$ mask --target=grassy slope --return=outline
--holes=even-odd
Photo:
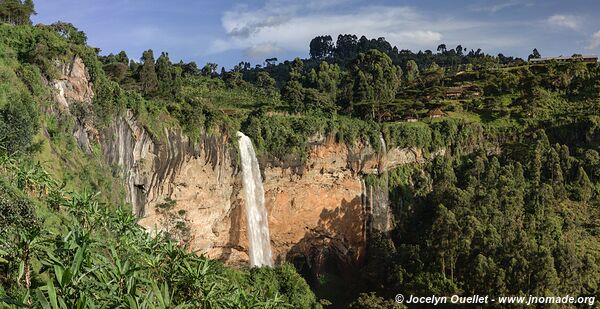
[[[31,139],[36,147],[27,149],[35,155],[5,157],[0,168],[0,207],[2,211],[0,218],[0,297],[4,308],[11,303],[30,302],[37,307],[49,302],[64,303],[66,307],[95,305],[113,307],[128,303],[135,307],[170,307],[170,303],[191,307],[205,307],[242,308],[256,306],[263,308],[280,308],[287,305],[296,308],[318,308],[315,298],[302,278],[288,264],[274,269],[236,270],[225,268],[222,264],[188,253],[186,248],[160,236],[155,238],[150,237],[139,227],[128,209],[110,202],[123,200],[123,189],[111,175],[109,167],[102,165],[100,145],[94,144],[92,155],[85,155],[76,144],[72,135],[73,116],[57,116],[47,111],[52,102],[51,89],[43,84],[52,72],[45,59],[31,63],[32,56],[45,56],[19,44],[43,39],[59,49],[58,54],[78,54],[82,47],[70,45],[46,30],[30,27],[11,27],[0,25],[0,78],[0,109],[17,96],[31,97],[38,109],[38,125]],[[162,112],[145,112],[146,107],[139,107],[141,122],[156,123]],[[168,117],[163,119],[162,125],[174,125]],[[159,135],[162,127],[153,127]],[[7,216],[17,211],[16,218]],[[24,249],[32,255],[23,255]],[[101,191],[99,195],[87,193]],[[30,284],[24,277],[31,278]]]

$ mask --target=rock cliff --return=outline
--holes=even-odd
[[[76,120],[73,133],[74,137],[81,149],[87,153],[91,153],[91,142],[93,138],[97,143],[99,136],[98,131],[94,128],[92,120],[88,112],[91,110],[92,102],[94,95],[92,82],[82,59],[78,57],[74,57],[68,63],[59,62],[56,64],[59,72],[59,77],[49,83],[54,90],[56,106],[52,106],[50,111],[56,115],[64,113],[75,116]]]
[[[228,135],[210,136],[206,134],[197,142],[192,141],[176,128],[166,128],[157,136],[152,136],[129,110],[114,119],[108,127],[96,131],[85,116],[78,116],[79,124],[73,133],[83,150],[89,150],[91,141],[98,141],[103,151],[105,162],[112,167],[115,175],[122,180],[127,190],[127,199],[140,219],[139,223],[150,231],[167,230],[174,219],[184,225],[192,249],[232,265],[247,265],[248,260],[245,218],[240,174],[237,167],[237,153],[232,147]],[[319,271],[321,267],[352,267],[361,263],[364,257],[368,233],[375,231],[387,232],[392,228],[391,215],[386,190],[366,185],[362,179],[364,174],[381,173],[402,164],[423,162],[427,159],[419,149],[384,149],[377,151],[366,145],[359,144],[351,146],[321,136],[315,139],[307,161],[296,167],[284,167],[261,159],[274,259],[277,264],[287,260],[298,263],[309,262],[314,270]],[[93,97],[92,86],[81,59],[75,58],[71,63],[62,67],[62,76],[51,83],[56,90],[56,99],[62,109],[69,111],[75,104],[90,105]],[[169,216],[161,207],[169,203],[173,206],[169,211],[175,215]]]
[[[244,214],[244,202],[241,189],[241,176],[236,166],[235,151],[231,150],[226,137],[205,137],[196,145],[177,130],[164,130],[164,142],[151,138],[145,129],[139,125],[131,112],[127,112],[105,131],[102,137],[104,153],[107,163],[120,168],[134,212],[141,217],[140,224],[151,230],[164,228],[165,217],[155,207],[168,200],[176,201],[173,211],[185,214],[182,219],[190,230],[190,242],[193,249],[210,257],[220,259],[232,265],[247,264],[246,218]],[[321,261],[335,259],[335,266],[351,267],[361,263],[365,253],[367,233],[374,231],[388,232],[392,227],[386,190],[365,185],[362,178],[365,173],[380,172],[398,165],[425,161],[422,153],[416,150],[403,150],[395,149],[387,154],[379,154],[368,147],[352,147],[329,140],[313,146],[308,159],[301,169],[280,167],[266,163],[262,168],[274,258],[276,263],[305,259],[316,265]]]

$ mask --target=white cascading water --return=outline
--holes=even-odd
[[[380,141],[382,145],[382,152],[383,154],[387,153],[387,147],[384,137],[382,133],[380,133]]]
[[[382,149],[379,159],[380,159],[378,167],[378,173],[381,174],[384,169],[383,166],[384,161],[383,163],[382,161],[383,157],[387,154],[387,147],[385,139],[382,133],[380,133],[380,140]]]
[[[239,139],[239,146],[243,178],[243,186],[245,195],[246,209],[246,214],[248,225],[248,235],[250,263],[252,267],[257,266],[272,266],[272,257],[269,230],[267,213],[264,201],[264,191],[258,162],[253,145],[249,137],[240,132],[236,132]]]

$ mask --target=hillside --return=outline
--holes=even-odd
[[[335,44],[324,36],[311,41],[311,58],[253,67],[243,64],[219,73],[215,64],[173,63],[167,53],[144,52],[139,62],[125,54],[103,55],[87,44],[85,34],[67,23],[24,25],[0,24],[0,300],[6,307],[79,308],[95,307],[286,308],[396,308],[393,298],[397,292],[416,295],[598,295],[600,286],[600,64],[573,62],[530,63],[519,59],[442,48],[438,53],[401,51],[384,41],[341,36]],[[249,248],[236,131],[248,134],[256,149],[262,174],[275,268],[248,268]]]

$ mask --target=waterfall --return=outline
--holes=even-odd
[[[240,132],[236,132],[239,139],[239,146],[243,178],[243,185],[245,196],[246,213],[248,229],[249,254],[251,266],[272,266],[272,258],[267,213],[264,201],[264,191],[258,161],[250,138]]]
[[[379,155],[378,170],[378,174],[382,174],[382,173],[385,169],[385,157],[387,153],[387,147],[386,142],[382,133],[380,132],[381,151],[380,151]]]
[[[387,172],[375,177],[377,177],[377,181],[374,183],[366,183],[364,179],[361,180],[361,186],[363,191],[362,196],[362,201],[366,217],[365,228],[369,233],[377,232],[388,233],[393,229],[392,212],[390,205],[388,188],[389,186],[389,177]]]
[[[382,152],[383,154],[387,153],[387,147],[384,137],[382,133],[380,133],[380,140],[382,147]]]

